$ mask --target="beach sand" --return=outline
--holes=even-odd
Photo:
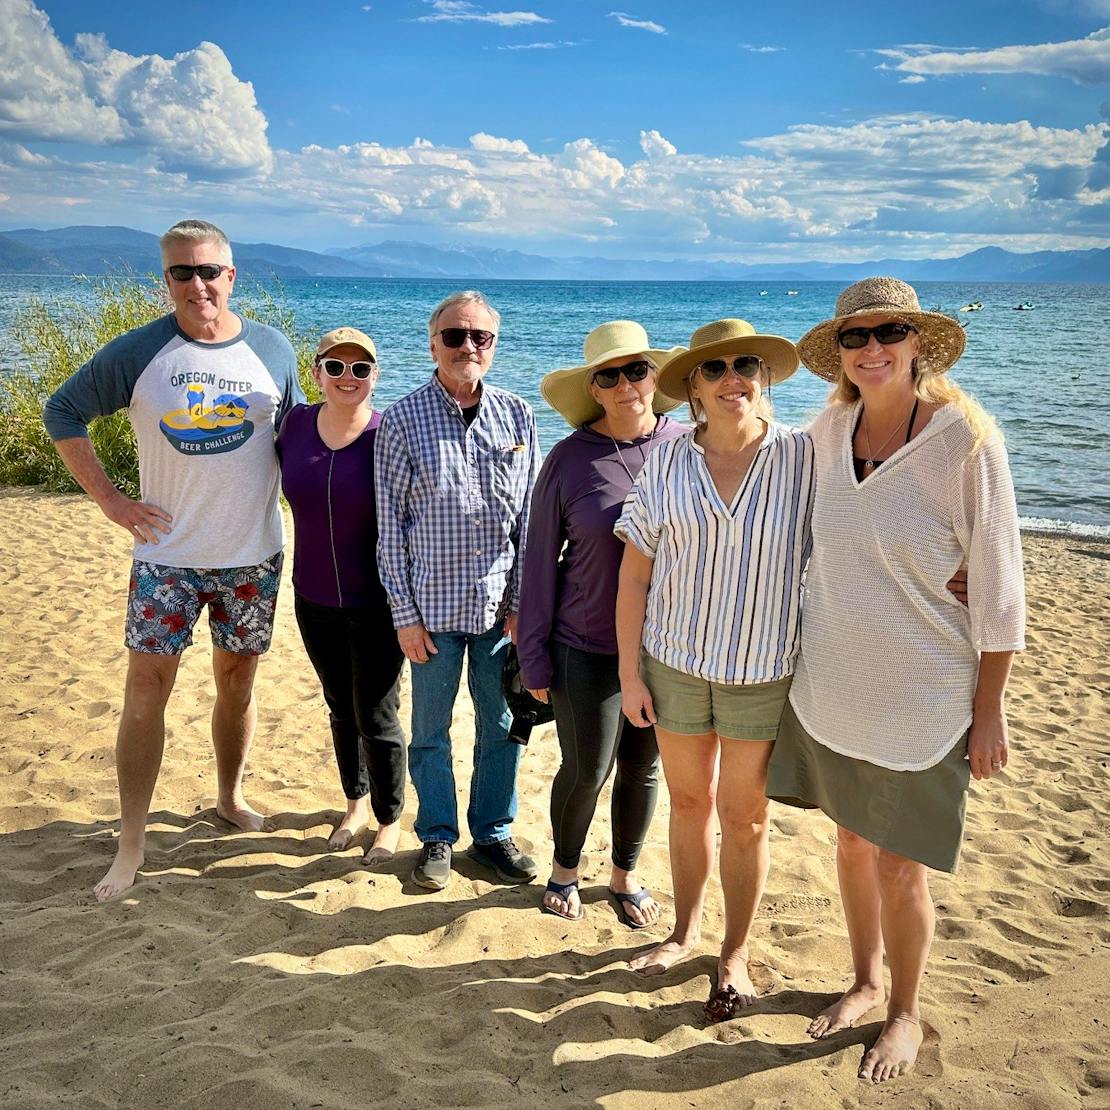
[[[414,795],[409,791],[402,853],[375,872],[360,866],[360,849],[328,855],[324,844],[341,800],[323,703],[295,629],[288,581],[283,588],[275,643],[258,674],[259,724],[247,785],[248,798],[271,815],[267,831],[244,835],[216,819],[208,718],[211,706],[208,631],[186,655],[169,711],[166,755],[150,818],[146,867],[131,892],[101,907],[89,892],[110,862],[118,822],[113,746],[126,660],[120,637],[130,544],[85,498],[0,489],[0,581],[5,589],[0,639],[0,1106],[330,1108],[365,1106],[853,1107],[1110,1106],[1110,919],[1110,738],[1110,548],[1072,539],[1028,539],[1029,649],[1017,662],[1009,700],[1014,758],[999,782],[973,784],[966,850],[958,877],[933,876],[939,930],[922,992],[927,1040],[915,1075],[874,1090],[855,1079],[862,1049],[878,1032],[881,1014],[875,1011],[855,1030],[818,1044],[804,1036],[807,1022],[844,984],[849,957],[836,886],[833,826],[822,816],[774,808],[771,877],[753,937],[754,977],[766,994],[744,1018],[708,1027],[701,1014],[723,922],[718,887],[711,883],[703,941],[695,957],[657,979],[626,970],[627,958],[665,932],[633,933],[620,925],[604,896],[609,841],[606,797],[587,844],[584,921],[574,925],[536,911],[542,887],[491,886],[460,851],[449,891],[432,895],[412,887]],[[558,748],[550,725],[535,734],[521,767],[518,840],[546,866],[549,856],[546,809]],[[642,874],[671,914],[664,793],[642,862]],[[464,696],[455,717],[458,780],[468,784],[472,717]]]

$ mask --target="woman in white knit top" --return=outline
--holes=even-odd
[[[812,426],[817,484],[812,555],[805,588],[801,655],[768,774],[768,796],[790,804],[824,810],[838,825],[838,871],[856,978],[845,995],[811,1022],[810,1035],[820,1039],[844,1029],[883,1001],[883,947],[892,971],[886,1024],[861,1064],[860,1077],[879,1083],[912,1069],[921,1041],[918,993],[935,926],[926,868],[955,871],[961,843],[969,775],[986,780],[1006,766],[1008,746],[1003,697],[1013,653],[1023,648],[1024,592],[1016,505],[1002,438],[992,419],[945,375],[964,350],[964,333],[957,322],[939,313],[922,312],[913,288],[892,278],[872,278],[849,287],[837,301],[836,316],[808,332],[797,345],[805,367],[837,385],[829,404]],[[968,566],[967,608],[950,595],[945,585],[964,561]]]

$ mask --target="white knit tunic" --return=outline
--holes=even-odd
[[[853,472],[851,439],[861,405],[830,404],[809,429],[816,448],[817,492],[813,520],[813,552],[805,585],[800,658],[789,698],[801,723],[814,739],[834,751],[894,770],[921,770],[939,763],[970,726],[980,652],[1021,650],[1024,646],[1024,588],[1016,504],[1004,446],[994,439],[968,459],[974,435],[954,405],[939,408],[923,431],[860,483]],[[968,566],[968,608],[947,592],[946,583],[966,559]]]

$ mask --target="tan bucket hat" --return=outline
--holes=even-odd
[[[583,346],[585,361],[584,365],[551,371],[540,382],[540,392],[549,405],[561,414],[573,428],[578,428],[601,418],[604,411],[590,393],[588,387],[590,376],[597,367],[613,359],[641,354],[661,370],[673,356],[686,350],[680,346],[665,350],[651,348],[645,329],[638,323],[627,319],[603,323],[588,333]],[[657,387],[653,402],[653,411],[659,414],[674,408],[683,400],[664,395]]]
[[[907,283],[893,277],[881,276],[862,280],[843,290],[836,303],[835,316],[809,330],[797,343],[802,363],[813,373],[831,382],[837,382],[842,371],[837,334],[856,316],[875,315],[890,315],[913,325],[919,335],[919,352],[917,362],[920,369],[940,373],[945,372],[958,361],[965,348],[966,336],[959,322],[939,312],[928,312],[921,309],[916,291]]]
[[[372,360],[377,362],[378,358],[374,341],[366,334],[360,330],[353,327],[343,326],[328,332],[320,340],[314,356],[318,359],[335,347],[347,344],[358,346],[371,356]]]
[[[669,361],[659,380],[659,389],[680,402],[688,400],[686,383],[693,370],[703,362],[725,354],[753,354],[759,356],[769,368],[771,385],[788,379],[798,369],[799,359],[794,344],[786,338],[756,332],[754,326],[744,319],[726,318],[702,326],[692,334],[688,350]]]

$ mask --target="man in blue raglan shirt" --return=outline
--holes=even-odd
[[[208,606],[216,696],[211,725],[218,780],[217,814],[240,829],[258,831],[264,820],[243,799],[242,780],[256,720],[253,686],[258,658],[270,645],[285,535],[278,503],[279,477],[273,435],[285,412],[302,399],[294,353],[286,337],[274,329],[240,317],[227,308],[235,277],[230,244],[221,229],[201,220],[186,220],[169,229],[160,240],[163,268],[175,312],[114,339],[54,392],[43,418],[63,462],[108,518],[131,534],[135,543],[125,631],[129,662],[115,756],[121,803],[121,828],[115,860],[93,891],[101,902],[130,887],[144,859],[145,826],[164,746],[164,713],[181,657],[203,608]],[[108,479],[87,437],[88,422],[126,407],[138,443],[141,501],[129,499]]]

